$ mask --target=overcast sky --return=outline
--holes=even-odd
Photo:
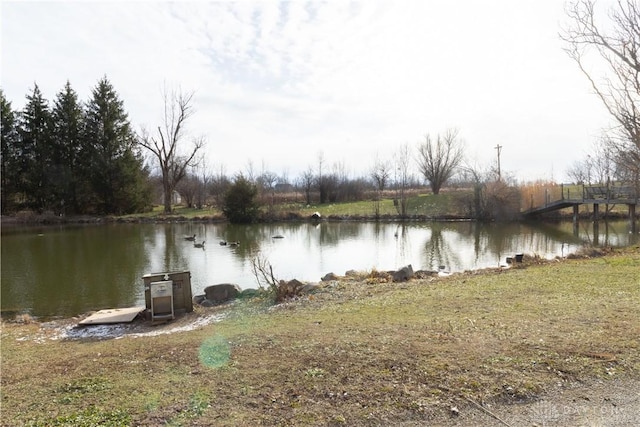
[[[250,161],[257,172],[264,168],[294,178],[303,170],[316,165],[321,152],[326,165],[342,163],[353,176],[364,175],[377,157],[390,158],[403,143],[415,148],[427,132],[433,135],[457,127],[471,161],[485,165],[496,161],[496,144],[502,145],[501,168],[521,181],[543,179],[567,180],[566,171],[573,162],[583,158],[611,120],[573,61],[564,52],[558,34],[566,21],[563,0],[423,0],[309,1],[186,1],[168,2],[146,1],[1,1],[1,86],[14,109],[21,110],[35,82],[51,103],[68,79],[82,101],[88,100],[99,79],[106,75],[121,97],[135,130],[161,125],[163,84],[195,92],[195,114],[187,126],[192,136],[206,136],[206,165],[213,170],[223,165],[228,174],[246,170]]]

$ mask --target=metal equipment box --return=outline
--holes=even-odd
[[[173,297],[172,307],[175,315],[187,313],[193,311],[193,305],[191,283],[191,276],[190,271],[180,271],[176,272],[153,273],[143,276],[146,309],[151,311],[151,300],[150,287],[151,283],[155,282],[172,281]]]
[[[171,320],[175,318],[173,304],[173,284],[171,280],[166,281],[151,282],[149,286],[150,290],[150,307],[151,319],[152,321],[165,320]]]

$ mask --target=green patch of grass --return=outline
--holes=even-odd
[[[91,407],[81,411],[44,420],[34,420],[27,422],[26,426],[33,427],[127,427],[131,425],[131,416],[125,412],[118,410],[106,410],[96,407]]]
[[[321,213],[323,217],[336,216],[340,217],[345,216],[374,216],[376,212],[376,203],[378,203],[378,211],[380,215],[398,215],[392,199],[384,199],[377,202],[371,200],[352,202],[339,203],[317,204],[306,206],[299,205],[298,212],[303,216],[310,216],[316,211]]]
[[[190,219],[205,217],[218,217],[223,215],[219,209],[211,207],[199,209],[195,208],[190,208],[180,205],[176,205],[172,207],[172,212],[168,216],[177,218],[180,217]],[[156,204],[150,212],[126,215],[123,215],[122,218],[152,218],[165,217],[167,216],[164,212],[164,207]]]
[[[56,395],[58,396],[57,401],[62,404],[70,404],[76,401],[83,398],[88,394],[102,393],[111,388],[111,386],[108,381],[102,378],[79,378],[61,385],[56,391]]]
[[[177,410],[177,414],[166,421],[166,426],[177,427],[188,426],[192,424],[192,420],[197,419],[203,415],[207,409],[211,408],[210,398],[205,392],[197,392],[190,396],[188,404],[183,408]]]
[[[262,206],[263,213],[268,216],[285,217],[290,213],[304,217],[308,217],[319,211],[323,217],[396,217],[399,213],[393,198],[384,198],[378,201],[372,200],[365,200],[350,202],[331,203],[307,205],[302,203],[294,203],[290,202],[278,203],[273,206]],[[461,191],[445,192],[438,195],[428,194],[411,194],[407,200],[407,215],[414,216],[440,217],[450,215],[462,215],[457,209],[456,198],[465,193]],[[163,206],[154,206],[151,212],[121,216],[124,218],[146,218],[150,219],[179,218],[190,219],[215,217],[216,218],[224,218],[223,212],[219,208],[210,207],[201,209],[191,208],[180,205],[175,205],[171,214],[167,215],[163,212]]]
[[[338,217],[351,216],[357,217],[362,216],[374,217],[377,211],[380,216],[396,216],[400,213],[394,204],[394,200],[390,198],[386,198],[377,202],[372,200],[330,204],[314,205],[307,207],[301,207],[298,204],[298,212],[303,216],[309,216],[318,211],[325,217],[334,216]],[[455,201],[457,197],[460,197],[461,192],[450,192],[437,195],[429,194],[422,194],[409,197],[407,204],[407,214],[411,216],[418,216],[439,217],[449,215],[462,215],[457,210]],[[296,210],[294,206],[290,206],[290,210]]]

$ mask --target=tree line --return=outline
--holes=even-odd
[[[0,89],[2,127],[1,132],[1,208],[3,214],[20,210],[29,210],[59,214],[125,214],[145,211],[151,207],[151,193],[149,174],[121,99],[107,78],[103,76],[92,90],[90,98],[82,103],[68,81],[50,106],[36,83],[27,97],[23,111],[15,111]]]
[[[138,135],[133,129],[122,101],[107,78],[103,77],[92,90],[90,98],[84,103],[68,81],[51,104],[45,99],[36,82],[27,97],[23,111],[14,111],[0,88],[0,98],[2,118],[1,199],[2,214],[24,210],[61,215],[95,214],[99,215],[139,213],[151,209],[152,203],[161,199],[166,213],[171,213],[174,192],[179,193],[190,208],[214,204],[223,210],[226,193],[234,190],[234,183],[254,185],[262,204],[270,209],[276,201],[276,193],[294,190],[304,195],[304,202],[321,204],[361,200],[375,189],[377,199],[384,190],[394,187],[400,200],[399,214],[404,215],[404,191],[422,184],[410,171],[413,158],[406,144],[391,159],[377,160],[368,176],[351,178],[344,163],[328,164],[323,154],[319,152],[317,165],[311,165],[291,183],[286,175],[279,175],[264,168],[258,174],[250,160],[246,171],[229,178],[222,169],[214,176],[204,168],[204,160],[198,155],[205,138],[194,138],[192,147],[185,152],[185,127],[193,112],[192,93],[164,89],[164,117],[156,132],[150,132],[143,128]],[[462,158],[462,147],[456,131],[448,131],[445,135],[432,139],[428,134],[418,148],[418,164],[421,174],[436,194],[451,176]],[[147,166],[157,162],[159,174],[153,175]]]

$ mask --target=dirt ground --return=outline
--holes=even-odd
[[[640,381],[634,380],[617,380],[595,382],[588,384],[574,384],[568,387],[564,385],[544,395],[534,402],[495,405],[487,404],[479,406],[479,402],[468,401],[466,405],[457,408],[458,416],[453,410],[449,420],[442,420],[442,426],[458,426],[467,427],[484,426],[488,427],[499,426],[515,426],[560,427],[570,426],[599,427],[634,427],[640,425]]]

